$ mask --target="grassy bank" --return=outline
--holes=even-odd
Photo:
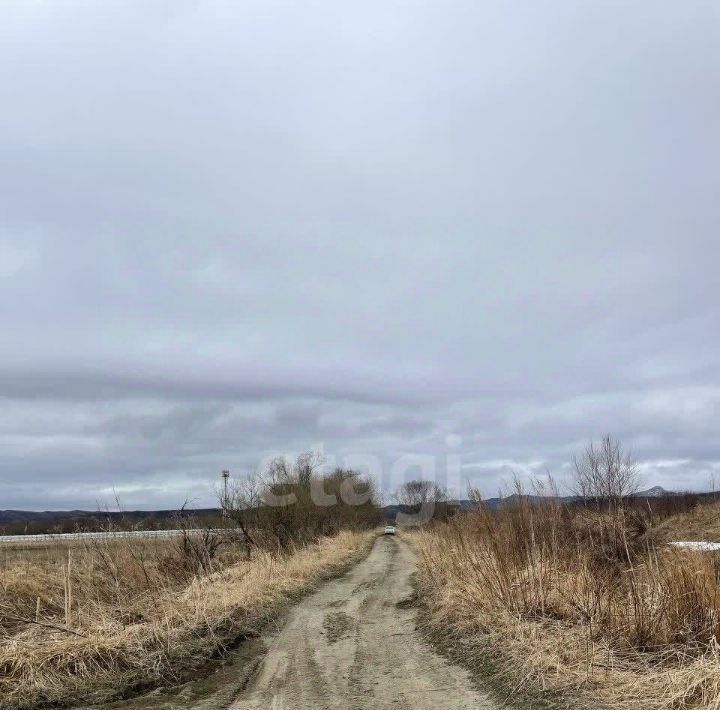
[[[33,551],[25,555],[8,555],[0,570],[0,707],[4,709],[43,707],[73,703],[90,698],[96,701],[121,697],[134,689],[175,682],[223,651],[226,646],[240,638],[256,635],[265,623],[277,615],[288,601],[312,589],[321,580],[339,573],[366,554],[375,536],[371,532],[344,532],[286,551],[253,550],[250,560],[244,547],[227,545],[216,551],[204,572],[190,551],[178,541],[113,541]]]
[[[648,517],[621,508],[601,511],[558,503],[521,500],[496,512],[482,508],[413,535],[419,554],[418,586],[428,610],[427,625],[479,673],[492,677],[511,697],[529,691],[535,702],[524,707],[542,707],[544,699],[562,705],[558,698],[571,698],[575,707],[605,707],[643,710],[720,707],[720,587],[720,555],[671,549],[659,542],[671,528],[677,534],[720,512],[717,506],[684,513],[680,519],[663,521],[660,536],[648,524]]]

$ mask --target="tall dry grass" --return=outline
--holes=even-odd
[[[71,702],[92,695],[96,701],[119,696],[135,686],[171,682],[218,653],[239,637],[253,635],[290,599],[313,587],[320,579],[339,571],[370,549],[371,532],[344,532],[286,552],[254,549],[249,560],[244,546],[223,545],[213,553],[208,566],[202,566],[186,540],[122,540],[24,551],[22,555],[10,554],[0,568],[0,708],[31,708]]]
[[[494,512],[483,507],[415,535],[420,557],[419,586],[429,605],[433,627],[455,634],[459,644],[501,650],[500,668],[523,682],[545,690],[570,689],[590,704],[599,698],[609,706],[627,708],[671,708],[720,707],[720,660],[717,641],[720,636],[720,555],[692,552],[653,545],[645,523],[634,510],[600,511],[568,506],[557,501],[539,502],[519,497],[514,504]]]

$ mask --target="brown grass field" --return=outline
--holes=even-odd
[[[642,511],[618,509],[608,511],[521,499],[497,512],[483,507],[412,535],[420,556],[418,581],[421,597],[427,605],[430,633],[487,679],[498,681],[510,697],[530,692],[539,707],[551,706],[594,707],[641,710],[720,708],[720,553],[694,552],[666,547],[665,539],[707,539],[699,535],[717,533],[720,505],[701,506],[651,526]]]
[[[84,700],[101,701],[121,697],[135,689],[176,682],[239,639],[256,635],[265,623],[278,614],[286,603],[366,555],[375,533],[344,531],[309,544],[282,551],[254,549],[249,560],[246,547],[227,541],[215,548],[216,540],[152,539],[112,540],[43,545],[3,546],[0,550],[0,708],[35,708]]]

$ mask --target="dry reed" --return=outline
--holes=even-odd
[[[592,706],[598,699],[609,707],[643,710],[710,707],[720,709],[720,656],[716,639],[720,637],[720,555],[692,552],[652,545],[653,536],[632,515],[621,509],[610,512],[520,498],[498,512],[482,508],[413,535],[420,555],[419,588],[429,608],[431,626],[453,636],[458,644],[500,654],[500,671],[546,691],[571,690],[578,703]]]

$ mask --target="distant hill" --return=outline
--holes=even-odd
[[[484,505],[491,509],[496,509],[503,506],[517,502],[522,499],[533,502],[539,502],[543,500],[557,500],[567,503],[580,500],[579,496],[571,495],[554,497],[550,496],[524,495],[512,494],[507,496],[488,498],[483,500]],[[637,498],[656,498],[680,496],[687,494],[674,491],[670,491],[660,486],[654,486],[648,489],[637,492],[628,497]],[[474,503],[469,500],[452,500],[451,503],[462,509],[467,509],[473,507]],[[696,495],[700,497],[708,496],[713,494],[707,493],[698,493],[690,495]]]
[[[641,498],[645,498],[660,497],[682,495],[681,493],[666,490],[661,486],[654,486],[652,488],[634,493],[631,497]]]
[[[166,529],[174,527],[174,520],[179,514],[179,510],[133,511],[112,512],[79,510],[59,511],[42,511],[0,510],[0,534],[9,534],[88,531],[105,530],[109,524],[123,528],[141,527],[147,529]],[[184,511],[184,514],[193,516],[201,522],[210,524],[217,519],[220,513],[219,509],[195,509]]]
[[[578,499],[574,496],[562,496],[558,497],[550,496],[524,495],[516,494],[512,494],[505,497],[497,497],[484,500],[484,504],[491,509],[496,509],[506,505],[515,503],[524,500],[532,502],[538,502],[550,500],[559,500],[563,502],[568,502]]]
[[[632,498],[656,498],[680,496],[686,494],[665,489],[661,486],[653,486],[651,488],[637,492],[627,497]],[[513,494],[506,497],[489,498],[484,501],[485,505],[492,509],[517,501],[522,497],[517,494]],[[544,500],[558,500],[562,502],[572,502],[582,499],[578,496],[573,495],[554,497],[543,497],[531,495],[521,496],[527,500],[538,502]],[[712,495],[707,493],[698,493],[693,495],[701,496]],[[470,501],[463,501],[468,503]]]
[[[77,518],[86,517],[90,515],[87,511],[74,510],[70,511],[44,511],[40,512],[16,510],[0,510],[0,524],[4,524],[18,522],[43,521],[51,521],[68,518]]]
[[[33,532],[43,531],[47,528],[61,527],[71,531],[78,528],[94,527],[104,522],[139,524],[146,523],[153,526],[166,527],[172,519],[178,516],[179,510],[131,511],[113,512],[80,510],[50,511],[0,510],[0,525],[6,529],[12,528],[12,532],[22,532],[25,528]],[[669,491],[661,486],[655,486],[633,494],[632,498],[658,498],[684,495],[677,492]],[[522,497],[516,493],[508,496],[488,498],[483,501],[486,508],[495,509],[516,502]],[[455,499],[442,504],[453,510],[466,510],[475,506],[472,501],[465,499]],[[192,509],[184,513],[199,518],[212,518],[219,515],[219,509]],[[395,519],[398,512],[410,510],[400,505],[392,504],[385,506],[382,510],[385,519]],[[522,498],[535,502],[551,499],[527,494]],[[568,502],[579,500],[577,496],[559,496],[557,500]],[[712,494],[700,493],[695,495],[701,498]]]
[[[167,519],[178,515],[179,510],[135,511],[129,511],[115,512],[74,510],[64,511],[34,511],[12,510],[0,510],[0,524],[15,522],[46,521],[50,522],[71,519],[120,519],[124,518],[141,520],[149,518]],[[218,509],[195,509],[183,511],[185,514],[200,515],[208,515],[220,513]]]

